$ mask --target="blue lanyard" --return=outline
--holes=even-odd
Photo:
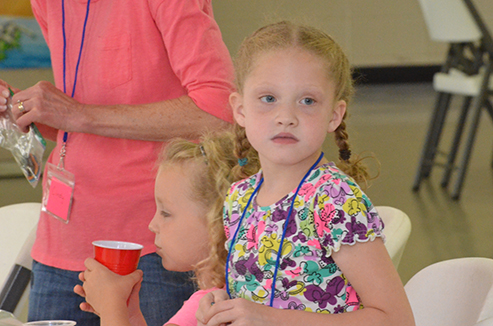
[[[282,252],[283,243],[289,222],[299,190],[304,183],[306,179],[312,171],[320,162],[324,154],[322,151],[317,160],[311,167],[302,179],[299,184],[293,197],[284,226],[282,235],[277,255],[271,290],[270,302],[269,304],[272,308],[274,297],[276,280]],[[231,299],[231,295],[229,285],[229,274],[228,276],[230,258],[234,244],[248,208],[250,205],[252,200],[255,196],[258,191],[264,180],[262,177],[259,183],[253,192],[248,201],[245,207],[230,245],[227,258],[225,275],[226,279],[226,291]]]
[[[87,5],[86,14],[83,27],[81,42],[76,68],[75,72],[74,81],[71,97],[74,97],[77,81],[78,71],[84,42],[85,36],[86,27],[89,13],[90,5],[90,0],[88,0]],[[64,89],[63,90],[66,94],[66,44],[65,19],[65,0],[62,0],[62,22],[63,44],[63,85]],[[67,141],[68,133],[64,131],[63,141],[65,147]]]

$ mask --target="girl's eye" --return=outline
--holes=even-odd
[[[272,103],[276,100],[274,96],[270,95],[265,95],[267,96],[263,96],[259,99],[261,99],[261,101],[268,103]]]
[[[162,211],[160,212],[161,216],[165,217],[169,217],[172,215],[170,214],[169,213],[165,211]]]
[[[315,102],[315,100],[311,98],[305,98],[301,100],[301,103],[305,105],[313,105]]]

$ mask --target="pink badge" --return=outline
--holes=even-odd
[[[50,187],[49,191],[49,195],[46,207],[48,211],[61,218],[66,221],[68,220],[68,216],[70,205],[72,192],[72,188],[56,178],[52,178]]]

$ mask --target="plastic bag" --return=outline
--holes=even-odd
[[[37,186],[42,169],[42,160],[44,151],[46,147],[46,142],[34,124],[31,124],[29,132],[23,133],[19,128],[16,123],[12,113],[12,98],[13,92],[7,101],[7,110],[0,113],[0,146],[10,151],[26,178],[33,188]]]

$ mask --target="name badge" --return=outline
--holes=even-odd
[[[75,176],[70,172],[60,168],[50,163],[47,163],[47,170],[46,181],[43,193],[42,206],[41,210],[65,223],[68,223],[70,219],[70,215],[73,199],[75,180]]]

